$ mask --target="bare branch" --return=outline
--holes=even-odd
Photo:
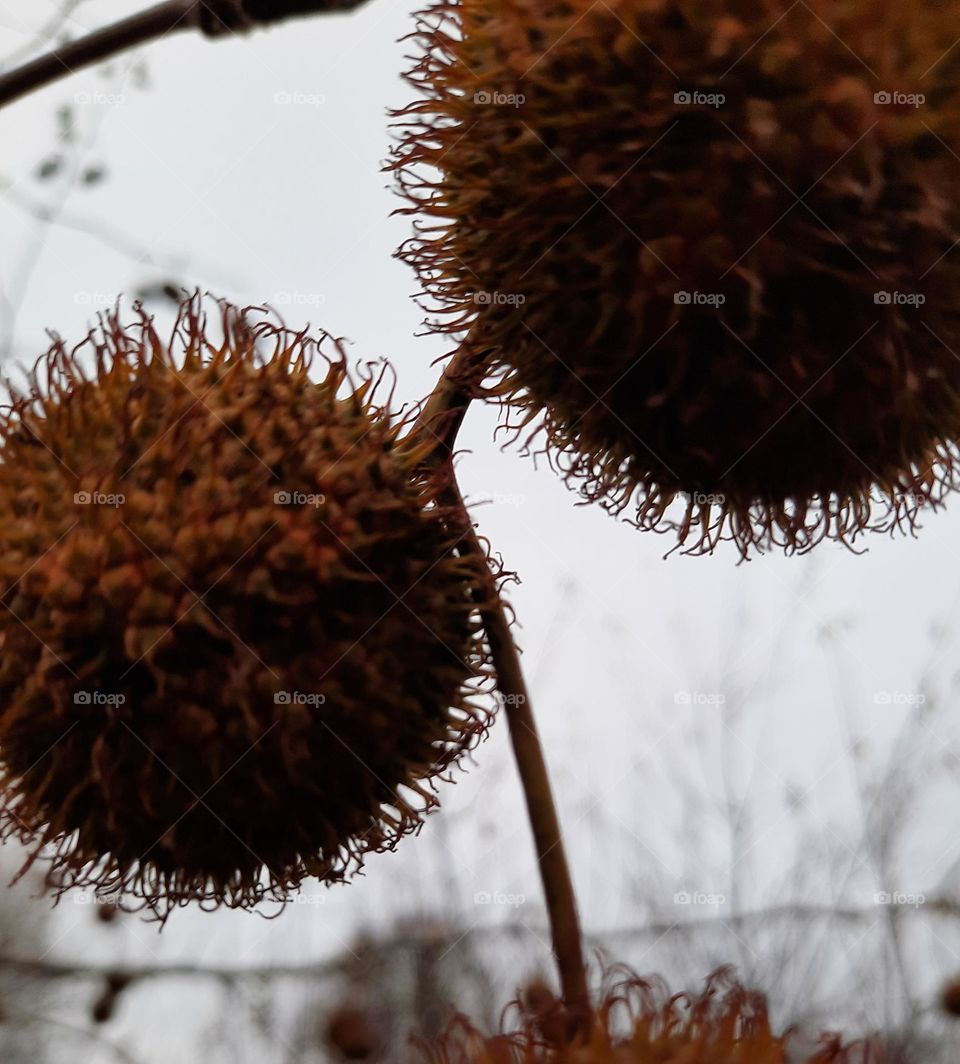
[[[349,11],[362,6],[367,0],[169,0],[70,43],[16,69],[0,75],[0,107],[50,83],[137,46],[186,30],[197,30],[211,37],[228,36],[298,16]]]
[[[87,1039],[107,1049],[122,1064],[139,1064],[138,1059],[121,1046],[109,1039],[99,1031],[94,1028],[80,1026],[59,1019],[46,1014],[22,1012],[18,1012],[9,1017],[9,1022],[16,1024],[42,1024],[58,1028],[78,1037]]]
[[[312,981],[348,974],[356,960],[356,953],[350,950],[326,960],[286,964],[239,966],[212,966],[188,963],[148,966],[132,966],[55,961],[0,954],[0,971],[15,973],[23,978],[54,982],[69,981],[99,981],[118,976],[131,986],[137,983],[173,979],[192,979],[218,981],[226,985],[247,981],[302,979]],[[877,906],[843,907],[794,903],[759,908],[734,914],[712,913],[680,920],[651,921],[637,926],[597,930],[584,935],[591,945],[601,948],[612,942],[692,934],[711,928],[738,929],[754,924],[766,925],[782,921],[805,924],[822,918],[856,924],[877,922]],[[506,922],[474,926],[465,930],[457,924],[444,933],[432,933],[427,940],[440,949],[450,949],[469,939],[497,935],[542,943],[549,935],[549,930],[531,922]],[[922,907],[890,906],[893,919],[908,921],[931,913],[950,919],[960,918],[960,899],[945,896],[928,899]],[[364,942],[365,953],[393,957],[397,950],[423,947],[425,935],[399,932],[376,942]]]
[[[68,212],[43,203],[21,193],[15,183],[0,178],[0,198],[30,217],[49,226],[89,236],[107,248],[128,258],[134,265],[155,268],[174,275],[189,271],[197,272],[235,288],[243,288],[248,282],[214,262],[199,263],[191,256],[173,253],[163,254],[147,244],[139,242],[126,231],[98,219]]]
[[[48,21],[35,32],[33,39],[6,56],[0,66],[0,70],[18,65],[34,54],[43,46],[48,44],[62,32],[66,23],[84,0],[62,0],[59,9]]]

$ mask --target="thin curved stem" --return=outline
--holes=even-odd
[[[471,370],[472,355],[462,346],[446,365],[433,391],[422,406],[411,433],[415,441],[424,447],[423,464],[438,465],[451,456],[460,429],[473,397],[473,379],[475,375]]]
[[[591,1013],[582,943],[582,934],[574,889],[564,846],[561,828],[545,758],[528,691],[502,597],[494,586],[492,594],[477,594],[478,607],[486,632],[497,677],[499,696],[507,719],[511,741],[533,835],[564,1002],[571,1022],[571,1035],[588,1031]],[[459,491],[451,469],[446,495],[459,514],[463,535],[460,549],[486,566],[487,557]]]
[[[198,30],[211,37],[230,35],[297,16],[348,11],[362,6],[368,0],[168,0],[67,44],[11,71],[0,74],[0,108],[33,91],[139,45],[187,30]]]
[[[412,431],[416,446],[425,448],[424,465],[444,468],[440,481],[440,499],[454,511],[461,535],[460,550],[467,556],[475,558],[486,575],[489,587],[477,589],[474,596],[486,633],[497,678],[498,693],[508,722],[509,732],[534,839],[564,1003],[570,1019],[571,1035],[588,1032],[591,1014],[578,909],[547,766],[520,661],[503,600],[487,562],[487,556],[462,497],[453,468],[453,452],[457,435],[472,399],[479,394],[483,373],[482,362],[464,345],[449,362],[429,399],[425,402]]]

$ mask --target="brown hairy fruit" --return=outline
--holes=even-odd
[[[146,313],[127,329],[112,314],[72,352],[59,339],[0,415],[0,765],[5,831],[52,861],[60,891],[79,886],[149,906],[161,916],[191,900],[246,908],[266,899],[283,903],[306,876],[334,883],[358,869],[367,853],[393,848],[437,801],[431,784],[483,735],[488,715],[473,699],[489,668],[471,595],[476,576],[429,484],[413,472],[419,461],[398,420],[374,404],[376,381],[352,382],[341,351],[327,357],[319,341],[276,325],[264,314],[219,304],[213,330],[202,299],[184,302],[169,342],[162,342]]]
[[[338,1007],[329,1017],[327,1021],[324,1042],[342,1059],[351,1061],[376,1059],[379,1055],[380,1038],[375,1025],[367,1011],[347,1004]]]
[[[952,29],[960,4],[814,1],[787,11],[770,0],[547,0],[439,0],[420,16],[418,60],[409,77],[423,97],[400,113],[401,142],[393,163],[417,221],[416,236],[399,251],[417,270],[434,311],[433,329],[454,333],[487,369],[489,390],[514,406],[514,428],[531,444],[540,437],[569,482],[616,513],[634,503],[639,527],[671,531],[688,552],[704,552],[730,537],[744,554],[774,546],[801,551],[828,537],[851,544],[863,530],[914,528],[921,505],[938,506],[954,484],[960,419],[960,211],[955,190],[960,144],[959,58]]]
[[[661,983],[644,980],[622,970],[605,989],[588,1036],[561,1043],[543,1037],[537,1017],[518,1003],[520,1020],[515,1031],[486,1038],[462,1016],[438,1043],[422,1045],[424,1058],[432,1064],[882,1064],[882,1051],[875,1044],[861,1043],[845,1046],[837,1036],[823,1035],[812,1050],[800,1049],[792,1034],[774,1034],[763,995],[743,989],[724,968],[711,976],[702,995],[670,995]]]
[[[944,1013],[953,1017],[960,1017],[960,978],[954,978],[946,983],[941,990],[940,1001],[940,1005]]]

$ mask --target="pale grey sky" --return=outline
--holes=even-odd
[[[805,558],[763,557],[742,566],[729,544],[710,558],[662,557],[671,543],[580,505],[548,469],[492,442],[497,411],[472,410],[462,436],[461,476],[482,530],[523,582],[511,590],[535,701],[565,820],[585,924],[596,929],[639,923],[651,913],[674,917],[675,889],[730,895],[723,873],[730,843],[710,805],[732,792],[750,803],[753,840],[742,862],[745,908],[793,896],[787,868],[801,830],[844,854],[854,874],[831,876],[838,896],[819,900],[866,907],[876,891],[867,854],[846,850],[862,818],[848,746],[855,739],[868,763],[881,763],[930,663],[929,697],[953,698],[959,654],[954,626],[960,586],[960,505],[926,518],[919,539],[874,537],[865,556],[825,544]],[[56,85],[0,113],[0,282],[8,299],[20,299],[13,340],[21,360],[41,354],[48,328],[79,338],[93,314],[121,294],[170,275],[109,246],[127,242],[179,267],[176,278],[242,301],[275,303],[291,325],[310,321],[350,340],[357,359],[388,357],[398,370],[400,398],[411,402],[429,392],[445,342],[416,336],[423,315],[411,298],[417,282],[391,254],[409,232],[409,219],[389,215],[399,203],[380,167],[391,146],[386,110],[411,98],[400,77],[415,0],[375,0],[354,16],[301,21],[230,43],[179,37]],[[443,903],[445,862],[456,875],[469,920],[521,919],[542,927],[535,864],[502,720],[456,787],[444,787],[445,828],[434,819],[396,854],[373,858],[363,881],[322,894],[322,904],[294,906],[275,923],[240,914],[176,913],[163,933],[129,920],[114,936],[90,936],[87,913],[66,901],[53,917],[51,955],[149,962],[188,958],[217,963],[304,960],[338,951],[361,922],[385,926],[401,911]],[[916,826],[897,890],[929,890],[960,856],[955,794],[938,782],[938,802]],[[109,178],[93,188],[32,179],[53,144],[56,108],[73,105],[84,150],[77,165],[105,165]],[[156,991],[145,1030],[117,1024],[118,1037],[133,1039],[143,1062],[170,1060],[189,1001]],[[0,55],[27,42],[56,5],[0,0]],[[952,770],[960,765],[954,712],[931,722],[920,740]],[[87,1],[72,16],[77,32],[128,12],[132,4]],[[699,850],[691,855],[684,790],[704,797]],[[525,894],[527,902],[516,910],[471,904],[476,891]],[[62,206],[64,226],[44,227],[23,210],[24,202]],[[666,968],[671,960],[660,943],[636,961],[643,970]],[[950,952],[938,924],[920,948]],[[691,707],[677,704],[677,692],[696,692],[707,697]],[[789,812],[790,788],[802,796],[798,817]],[[644,895],[639,883],[662,883],[657,896]],[[936,642],[930,634],[943,621],[949,627]],[[877,703],[877,692],[892,692],[891,705]],[[145,62],[146,85],[134,74]]]

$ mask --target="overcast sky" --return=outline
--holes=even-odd
[[[703,808],[697,857],[691,855],[686,789],[711,802],[730,792],[749,801],[755,840],[744,860],[748,906],[791,896],[783,867],[802,829],[827,844],[856,837],[861,815],[848,745],[855,741],[868,764],[880,764],[917,691],[951,696],[959,657],[953,625],[960,586],[960,506],[927,518],[918,539],[875,537],[862,557],[830,544],[803,558],[763,557],[742,566],[729,544],[709,558],[662,557],[671,544],[577,503],[551,471],[492,441],[498,411],[478,408],[466,420],[460,472],[481,529],[523,581],[509,592],[521,625],[519,636],[567,830],[585,924],[596,929],[639,922],[648,910],[669,911],[674,889],[728,893],[717,877],[729,841]],[[173,278],[245,302],[272,301],[296,327],[309,321],[351,341],[356,359],[388,358],[398,371],[400,399],[411,403],[430,391],[445,342],[421,336],[414,276],[391,255],[409,231],[409,219],[390,215],[399,202],[380,168],[391,146],[387,110],[411,98],[400,78],[414,0],[375,0],[357,15],[292,23],[239,41],[211,43],[183,35],[61,83],[0,113],[0,284],[17,309],[12,342],[18,359],[33,359],[44,350],[47,328],[79,339],[96,311],[145,284]],[[90,936],[88,912],[68,902],[57,911],[51,933],[52,956],[153,961],[187,957],[217,963],[307,959],[341,950],[359,922],[386,926],[397,913],[441,905],[453,870],[469,920],[522,919],[540,928],[539,886],[502,720],[457,786],[442,790],[445,813],[393,855],[372,859],[361,883],[322,894],[323,904],[295,906],[274,924],[246,915],[175,914],[163,934],[130,920],[115,937]],[[960,854],[955,794],[916,824],[900,890],[922,890],[940,881]],[[0,55],[26,45],[56,5],[0,0]],[[83,148],[60,177],[41,183],[34,176],[54,146],[58,107],[73,107]],[[166,1060],[183,1000],[158,994],[141,1060]],[[921,741],[946,764],[960,764],[949,714],[932,721]],[[868,904],[875,887],[865,855],[850,853],[855,876],[838,884],[851,904]],[[76,33],[128,12],[131,4],[89,2],[73,13]],[[523,907],[474,906],[473,893],[525,894]],[[30,203],[60,209],[62,225],[43,226],[24,207]],[[107,178],[88,187],[71,179],[69,169],[105,168]],[[638,896],[637,883],[652,876],[670,888],[657,898]],[[677,703],[678,691],[714,696],[690,708]],[[667,963],[655,947],[641,967]]]

